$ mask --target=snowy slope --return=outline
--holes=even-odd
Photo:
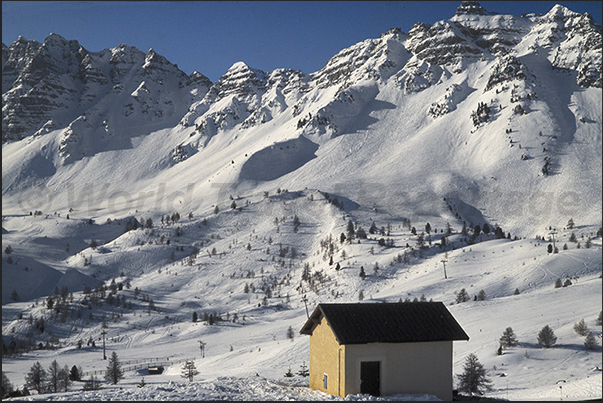
[[[320,302],[357,302],[361,290],[367,303],[422,298],[444,301],[471,339],[454,345],[454,372],[459,374],[468,353],[476,353],[494,381],[488,396],[512,400],[601,399],[601,326],[595,323],[601,309],[602,138],[601,29],[588,17],[556,5],[546,16],[491,15],[475,2],[464,2],[452,18],[432,25],[418,23],[406,34],[395,28],[339,52],[320,71],[309,74],[283,69],[265,73],[238,61],[214,84],[197,72],[189,77],[151,49],[146,54],[126,45],[93,54],[55,34],[41,44],[21,39],[3,50],[3,254],[3,339],[26,344],[60,340],[60,347],[25,351],[19,359],[3,356],[3,372],[20,388],[32,363],[81,365],[87,376],[104,369],[100,333],[105,322],[108,352],[116,351],[128,369],[123,383],[94,392],[76,392],[31,396],[43,400],[338,399],[307,389],[307,377],[284,378],[284,373],[308,362],[308,337],[286,338],[289,325],[297,332],[306,320],[305,294],[310,311]],[[599,347],[588,351],[572,326],[583,318],[598,337]],[[123,287],[96,303],[83,290],[114,281]],[[46,298],[56,289],[73,293],[67,309],[46,309]],[[508,325],[514,329],[521,344],[497,356],[498,340]],[[559,339],[553,348],[542,349],[535,339],[543,325],[551,325]],[[194,359],[200,373],[190,385],[179,376],[183,359]],[[367,239],[340,242],[350,220],[369,234]],[[166,363],[164,375],[149,375],[135,367],[152,359]],[[223,316],[215,325],[190,320],[193,312]],[[391,400],[436,399],[425,395],[385,397]],[[465,287],[472,301],[457,303],[456,293]],[[26,108],[28,96],[35,99],[43,108]],[[199,356],[199,340],[207,343],[205,359]],[[484,302],[472,300],[482,289],[488,295]],[[560,253],[547,252],[553,236]],[[43,316],[47,326],[43,333],[35,325]],[[473,237],[475,225],[491,230]],[[557,278],[573,284],[555,289]],[[45,75],[35,68],[41,63],[50,72]],[[368,275],[364,281],[358,275],[362,266]],[[366,396],[348,396],[349,400],[370,399]],[[143,375],[148,385],[137,389]],[[373,222],[378,232],[368,233]]]

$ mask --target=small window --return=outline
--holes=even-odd
[[[328,388],[328,376],[327,374],[323,374],[323,389],[327,390]]]

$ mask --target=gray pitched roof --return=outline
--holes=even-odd
[[[337,340],[341,344],[388,343],[469,340],[469,337],[442,302],[408,302],[404,303],[357,303],[319,304],[302,328],[299,333],[310,335],[324,315]]]

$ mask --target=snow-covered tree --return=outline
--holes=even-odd
[[[484,367],[479,361],[477,356],[473,353],[470,353],[466,359],[463,368],[463,373],[456,376],[459,378],[458,391],[470,394],[483,394],[483,392],[491,389],[491,381],[487,376],[487,372]]]
[[[598,341],[592,331],[589,331],[587,334],[584,342],[585,348],[589,350],[593,350],[598,347]]]
[[[587,335],[589,331],[588,327],[584,319],[581,319],[581,320],[575,323],[573,328],[578,335],[583,336],[583,337]]]
[[[297,374],[303,377],[305,377],[309,376],[309,370],[305,363],[305,361],[304,360],[300,366],[300,369]]]
[[[187,360],[183,365],[181,368],[181,377],[185,379],[187,379],[192,382],[194,378],[195,375],[198,375],[198,371],[193,360]]]

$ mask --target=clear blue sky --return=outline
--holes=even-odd
[[[321,69],[332,56],[342,49],[368,38],[375,38],[393,27],[401,28],[406,33],[415,22],[432,23],[452,17],[460,1],[195,1],[2,1],[2,42],[8,46],[20,36],[41,42],[51,33],[56,33],[69,40],[76,39],[85,49],[95,52],[125,43],[146,52],[151,47],[188,74],[196,70],[215,81],[235,62],[242,61],[252,67],[267,71],[279,68],[292,68],[311,73]],[[480,1],[485,10],[506,14],[547,13],[557,2],[578,13],[588,12],[601,25],[602,1],[563,1]]]

